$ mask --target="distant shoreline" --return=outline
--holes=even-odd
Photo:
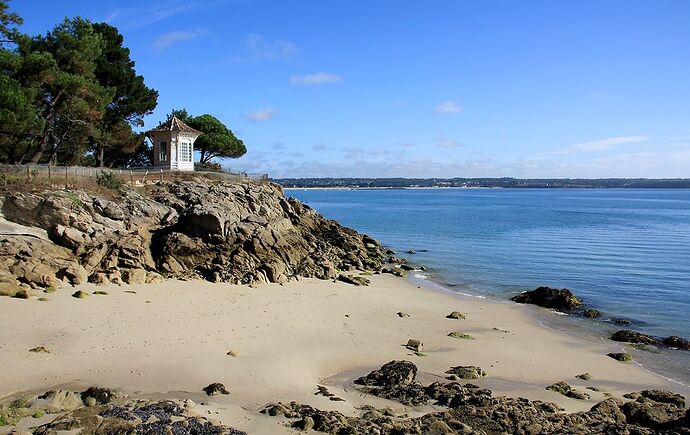
[[[442,188],[491,188],[554,189],[690,189],[690,179],[626,179],[620,178],[598,179],[527,179],[505,178],[452,178],[448,179],[432,178],[425,179],[411,178],[276,178],[271,180],[285,188],[352,189],[419,189]]]

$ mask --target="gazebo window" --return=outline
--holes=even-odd
[[[165,141],[161,141],[159,145],[159,161],[162,162],[166,162],[168,159],[167,142]]]
[[[192,149],[191,145],[187,142],[181,142],[180,147],[180,151],[181,161],[186,162],[191,162],[192,160]]]

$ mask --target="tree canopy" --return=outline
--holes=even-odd
[[[238,139],[231,130],[226,127],[223,123],[213,116],[208,114],[198,116],[189,118],[186,122],[189,126],[204,133],[195,141],[195,148],[199,151],[200,155],[199,162],[203,164],[208,163],[214,158],[218,157],[233,158],[238,158],[245,154],[247,150],[242,140]]]
[[[7,0],[0,0],[0,162],[17,163],[51,163],[109,166],[142,166],[152,164],[152,149],[135,129],[144,126],[144,120],[157,106],[158,92],[146,85],[143,76],[137,74],[130,52],[117,28],[106,23],[95,23],[79,17],[65,19],[46,34],[33,36],[22,34],[17,27],[23,23],[21,17],[9,11]],[[201,164],[209,164],[213,158],[238,158],[246,153],[246,145],[213,115],[190,116],[184,109],[170,113],[203,133],[194,146],[199,151]]]
[[[81,18],[66,19],[44,35],[31,36],[20,33],[15,27],[23,21],[15,14],[9,13],[7,2],[0,0],[0,37],[4,43],[0,48],[0,161],[15,163],[61,162],[67,164],[94,164],[98,165],[127,164],[128,156],[135,158],[143,142],[143,135],[135,133],[132,128],[143,126],[143,118],[154,110],[157,104],[158,93],[145,85],[143,77],[136,74],[129,50],[123,45],[124,39],[116,28],[104,23],[94,23]]]

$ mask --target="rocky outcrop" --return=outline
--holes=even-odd
[[[86,408],[80,408],[58,417],[51,422],[35,429],[33,433],[37,435],[56,435],[69,431],[74,433],[112,435],[121,434],[142,434],[146,435],[165,434],[229,435],[246,435],[246,433],[211,421],[206,418],[194,414],[187,409],[184,404],[173,401],[148,402],[144,401],[128,401],[123,403],[104,405],[97,405]]]
[[[377,241],[326,219],[299,201],[284,196],[280,187],[273,184],[219,182],[198,178],[193,181],[180,181],[147,186],[144,190],[124,189],[111,198],[80,191],[48,190],[40,193],[0,192],[0,294],[14,296],[20,291],[32,288],[58,288],[66,284],[78,285],[88,281],[98,284],[133,284],[158,282],[165,278],[199,278],[217,282],[252,284],[271,282],[279,283],[300,277],[332,279],[347,271],[380,270],[385,252]],[[13,231],[2,232],[2,222],[12,226]]]
[[[531,304],[559,310],[572,310],[582,306],[582,300],[575,295],[568,289],[559,289],[547,287],[540,287],[534,290],[525,292],[515,296],[511,300],[518,303],[527,304]]]
[[[555,404],[521,398],[493,397],[490,391],[470,384],[446,383],[436,382],[426,387],[421,387],[427,400],[444,409],[413,418],[392,414],[389,410],[363,406],[358,416],[347,416],[335,411],[324,411],[294,402],[270,404],[260,412],[272,416],[281,416],[292,420],[292,426],[300,429],[307,427],[315,431],[333,434],[357,433],[368,434],[439,434],[452,433],[475,434],[641,434],[649,435],[656,434],[690,434],[687,422],[687,412],[682,396],[664,391],[645,391],[627,396],[634,401],[626,402],[612,398],[600,402],[587,411],[568,414],[562,412]],[[381,379],[389,379],[388,383],[413,382],[410,377],[417,369],[400,361],[394,361],[373,372],[370,380],[377,383],[386,383]],[[384,376],[392,370],[392,377]]]

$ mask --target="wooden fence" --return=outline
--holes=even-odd
[[[198,174],[214,177],[219,177],[225,180],[234,181],[250,181],[268,182],[268,174],[255,174],[224,172],[206,172],[198,171],[190,172],[148,168],[103,168],[76,166],[61,166],[28,164],[26,165],[0,165],[0,184],[16,183],[24,181],[29,182],[46,182],[53,184],[77,185],[81,182],[96,181],[106,174],[111,174],[119,179],[122,183],[136,185],[145,185],[149,183],[186,179]]]

